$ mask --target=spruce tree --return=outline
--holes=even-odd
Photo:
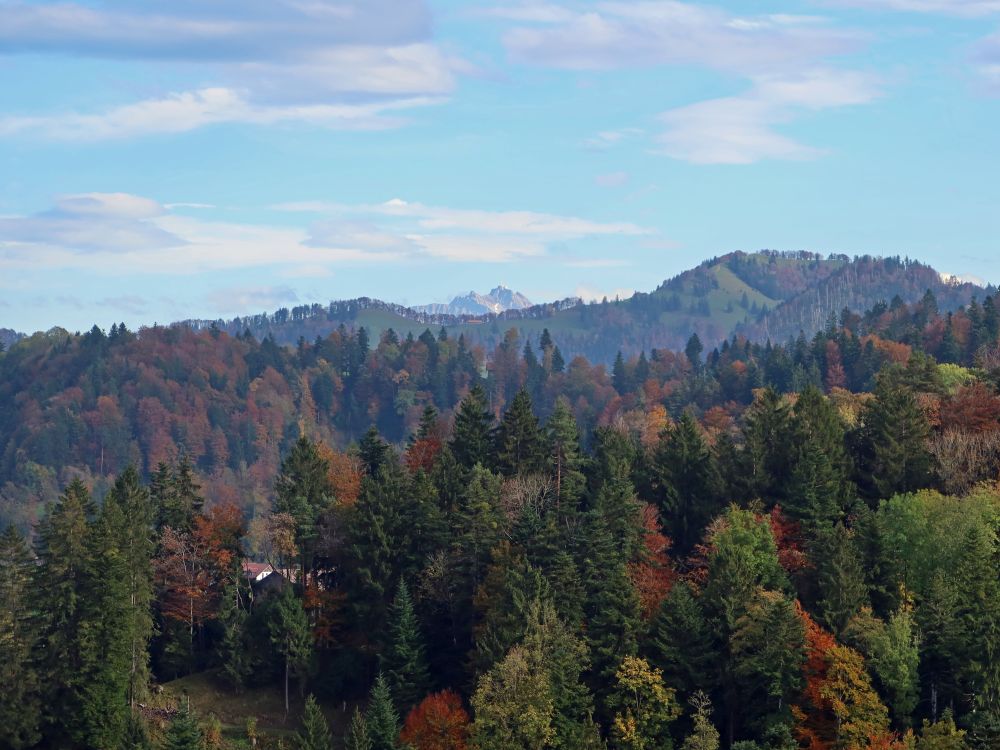
[[[672,587],[651,624],[648,645],[652,664],[662,669],[666,684],[685,695],[691,696],[698,690],[710,691],[715,688],[720,677],[717,651],[708,625],[690,584],[684,581],[678,581]]]
[[[721,480],[714,457],[702,437],[695,420],[686,412],[674,428],[665,433],[657,449],[654,459],[654,478],[662,517],[677,554],[686,556],[700,539],[705,526],[721,509],[720,495]]]
[[[449,445],[458,463],[466,469],[471,469],[477,464],[489,467],[492,442],[492,417],[487,408],[486,394],[480,385],[476,384],[463,399],[455,415],[454,425]]]
[[[133,707],[145,694],[149,679],[148,646],[153,634],[154,626],[151,609],[154,596],[152,560],[155,548],[153,536],[154,511],[149,492],[142,486],[138,471],[130,465],[118,478],[105,500],[102,514],[109,526],[108,532],[118,547],[125,570],[128,601],[127,624],[127,637],[129,653],[129,704]]]
[[[328,723],[313,695],[311,693],[307,698],[302,719],[302,726],[296,734],[293,741],[295,750],[332,750],[332,741]]]
[[[300,566],[303,576],[310,572],[314,556],[320,518],[334,503],[333,490],[329,478],[329,466],[317,450],[317,445],[302,435],[282,463],[280,472],[275,482],[275,512],[291,514],[296,522],[296,543],[300,552]]]
[[[817,585],[819,600],[818,606],[822,621],[837,635],[841,634],[851,618],[867,603],[868,597],[863,566],[851,532],[842,523],[838,523],[835,527],[822,531],[813,545],[812,557],[815,561]]]
[[[387,443],[381,437],[376,426],[371,425],[359,443],[358,448],[358,453],[363,469],[368,476],[377,477],[390,455],[391,450]]]
[[[164,740],[164,750],[204,750],[204,736],[195,716],[191,712],[189,706],[183,706],[172,720],[166,732]]]
[[[543,471],[546,463],[546,453],[543,436],[533,409],[530,396],[522,389],[515,396],[503,417],[496,433],[495,444],[496,466],[501,473],[508,476]]]
[[[366,721],[360,709],[356,708],[345,736],[345,750],[374,750],[372,741],[368,733]]]
[[[552,414],[547,421],[545,429],[549,448],[548,470],[555,483],[556,501],[560,508],[564,505],[569,509],[574,508],[585,490],[586,480],[582,471],[583,459],[581,453],[579,429],[565,397],[559,397]]]
[[[38,675],[31,656],[36,635],[30,603],[34,563],[28,547],[23,538],[13,526],[9,526],[0,537],[0,635],[0,682],[4,687],[4,698],[0,703],[0,746],[18,750],[34,746],[39,738],[40,709],[37,692],[39,686]]]
[[[388,683],[383,674],[379,673],[371,691],[369,704],[365,714],[365,723],[372,750],[395,750],[400,729],[399,716],[396,711]]]
[[[389,641],[383,655],[382,669],[400,712],[404,714],[415,705],[429,692],[431,687],[423,640],[415,610],[405,581],[401,581],[389,613]]]
[[[283,664],[284,698],[286,715],[289,709],[289,685],[291,678],[297,677],[303,685],[308,674],[313,654],[313,638],[308,619],[300,601],[294,592],[292,585],[286,584],[268,610],[269,617],[267,625],[272,645],[282,660]]]

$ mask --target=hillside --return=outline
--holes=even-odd
[[[196,329],[213,325],[234,335],[248,329],[258,339],[270,334],[281,345],[323,337],[342,325],[349,329],[364,326],[374,338],[391,328],[402,336],[418,336],[429,327],[435,330],[443,326],[490,350],[500,343],[509,327],[516,327],[523,338],[537,340],[544,328],[559,336],[563,354],[569,358],[580,355],[609,365],[619,350],[627,356],[654,349],[681,349],[693,332],[711,347],[739,333],[755,341],[784,341],[802,331],[809,337],[844,309],[865,310],[882,301],[917,302],[929,288],[936,296],[943,311],[952,310],[986,291],[974,284],[943,280],[937,271],[919,262],[894,258],[831,256],[825,258],[811,253],[781,253],[767,251],[749,254],[736,252],[710,260],[667,281],[650,293],[637,293],[628,299],[585,304],[575,299],[511,309],[496,314],[468,315],[442,314],[434,308],[409,308],[366,298],[323,305],[316,304],[226,321],[187,321]]]

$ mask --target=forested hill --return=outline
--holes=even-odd
[[[825,326],[831,315],[839,315],[843,309],[864,310],[898,296],[903,302],[914,303],[930,288],[942,310],[952,310],[985,291],[971,283],[945,282],[937,271],[918,262],[896,258],[829,256],[765,251],[751,254],[739,252],[712,259],[661,284],[656,290],[620,300],[584,303],[572,298],[491,315],[436,315],[368,298],[303,306],[224,321],[186,321],[197,329],[214,326],[233,335],[248,330],[258,339],[271,335],[279,344],[295,344],[301,337],[309,341],[327,335],[341,325],[351,328],[365,326],[375,338],[390,327],[401,335],[418,335],[427,327],[447,326],[455,335],[464,334],[468,343],[493,349],[513,325],[523,337],[537,336],[546,328],[559,337],[563,353],[568,357],[582,355],[595,362],[610,364],[619,350],[630,356],[651,348],[681,349],[693,331],[710,347],[740,332],[754,341],[782,341],[802,330],[809,336]]]
[[[0,328],[0,347],[7,348],[21,338],[23,335],[11,329],[5,328]]]
[[[926,291],[918,302],[879,303],[863,316],[845,312],[811,339],[801,336],[785,345],[757,344],[739,336],[705,352],[697,336],[686,342],[686,352],[652,348],[636,356],[617,358],[612,368],[565,354],[567,334],[549,331],[525,337],[511,327],[494,348],[470,343],[467,335],[443,328],[405,336],[389,329],[376,338],[365,328],[340,328],[328,336],[290,349],[271,340],[178,326],[130,331],[116,324],[107,333],[96,327],[82,335],[56,330],[22,339],[0,357],[0,523],[13,520],[26,529],[42,507],[69,478],[83,477],[100,492],[104,481],[132,463],[147,477],[158,464],[187,456],[203,479],[210,499],[238,496],[246,511],[269,504],[279,459],[301,433],[344,449],[374,425],[389,442],[400,444],[413,433],[428,405],[448,420],[456,403],[477,383],[486,389],[490,411],[498,416],[519,388],[527,391],[543,419],[563,396],[586,436],[599,425],[621,424],[638,433],[658,431],[656,414],[678,416],[685,409],[730,426],[753,399],[753,389],[769,384],[780,393],[797,391],[809,384],[854,392],[870,391],[875,373],[886,363],[921,362],[913,353],[927,352],[945,363],[993,362],[1000,325],[992,296],[952,314],[945,311],[939,297]],[[667,285],[653,294],[681,294]],[[725,266],[705,265],[715,273]]]

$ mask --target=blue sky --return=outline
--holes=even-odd
[[[503,282],[537,301],[578,295],[589,298],[647,289],[706,258],[733,250],[773,249],[910,255],[947,272],[1000,283],[1000,0],[731,0],[727,2],[481,2],[474,0],[61,0],[0,0],[0,326],[29,331],[60,325],[74,330],[123,320],[134,326],[189,317],[226,317],[298,304],[367,295],[414,305]]]

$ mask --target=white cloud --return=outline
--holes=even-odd
[[[206,300],[213,310],[222,314],[244,314],[253,310],[273,310],[284,305],[299,302],[298,294],[291,287],[285,286],[254,286],[252,287],[234,287],[215,290],[208,294]]]
[[[852,7],[920,13],[933,13],[966,17],[976,17],[1000,13],[1000,0],[833,0],[835,4]]]
[[[81,114],[75,113],[41,116],[0,118],[0,136],[25,133],[63,140],[102,140],[160,134],[182,133],[210,125],[230,123],[245,123],[268,125],[294,121],[332,128],[362,130],[383,129],[401,124],[399,119],[386,117],[386,112],[430,103],[430,99],[409,99],[359,104],[269,105],[253,105],[243,93],[225,88],[211,88],[190,92],[176,93],[162,99],[147,100],[115,108],[99,114]]]
[[[248,268],[270,267],[287,278],[325,275],[337,264],[406,263],[430,258],[455,262],[507,262],[547,255],[551,243],[583,237],[649,235],[650,231],[629,223],[603,223],[575,217],[524,211],[489,211],[428,206],[396,199],[381,204],[354,206],[319,203],[289,204],[284,210],[322,214],[308,228],[239,224],[174,213],[145,198],[121,194],[87,194],[60,198],[55,208],[32,216],[0,218],[0,271],[36,270],[40,268],[80,269],[112,275],[141,274],[197,274]]]
[[[879,96],[877,81],[868,75],[850,71],[812,70],[793,77],[762,76],[755,79],[752,87],[746,94],[709,100],[671,110],[660,116],[668,129],[657,138],[659,151],[673,158],[701,164],[748,164],[767,159],[811,159],[823,154],[822,150],[799,142],[781,133],[777,128],[792,121],[805,112],[865,103]]]
[[[851,50],[857,43],[856,35],[828,26],[815,16],[771,15],[741,17],[711,6],[667,0],[645,0],[638,2],[600,2],[579,11],[565,6],[525,6],[545,9],[533,16],[523,11],[506,16],[522,23],[509,30],[504,37],[505,46],[515,60],[532,64],[579,70],[602,70],[628,67],[673,64],[696,64],[729,71],[762,72]]]
[[[0,54],[56,54],[143,61],[149,65],[184,63],[208,84],[196,89],[152,96],[103,111],[10,116],[0,120],[0,135],[20,134],[72,139],[127,137],[159,133],[182,133],[207,125],[236,122],[263,125],[297,121],[339,128],[369,129],[396,126],[403,121],[383,116],[384,112],[434,103],[454,91],[456,71],[465,69],[462,61],[444,54],[432,40],[431,16],[423,0],[175,0],[152,0],[139,7],[128,0],[108,0],[98,5],[83,2],[0,0]]]

